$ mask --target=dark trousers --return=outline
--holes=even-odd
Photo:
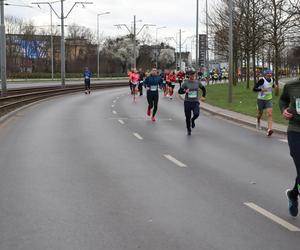
[[[85,81],[85,90],[90,90],[90,79],[85,79],[84,83]]]
[[[193,120],[194,121],[199,117],[200,111],[200,106],[199,108],[200,103],[198,102],[193,102],[185,101],[184,104],[184,108],[186,119],[186,126],[188,131],[191,131],[191,119]],[[193,111],[193,117],[191,118],[192,114]]]
[[[290,154],[294,161],[297,173],[297,177],[296,178],[294,187],[292,191],[292,195],[296,198],[298,194],[299,196],[300,186],[300,132],[288,131],[287,135],[288,137],[288,141],[290,150]]]
[[[143,95],[143,81],[141,84],[141,81],[138,85],[138,89],[140,93],[140,95]]]
[[[153,111],[152,116],[154,117],[156,113],[158,108],[158,104],[159,96],[157,95],[148,95],[147,97],[148,105],[149,103],[148,109],[150,109],[150,111],[153,107]]]

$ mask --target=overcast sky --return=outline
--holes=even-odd
[[[156,27],[167,27],[158,31],[158,39],[162,41],[167,37],[172,37],[176,38],[176,34],[181,28],[184,32],[182,34],[182,41],[189,37],[196,34],[196,0],[96,0],[90,1],[94,4],[84,6],[80,5],[76,6],[65,21],[66,24],[76,23],[76,24],[88,27],[95,32],[97,28],[97,13],[102,13],[108,11],[112,13],[100,17],[100,27],[101,33],[105,36],[115,36],[128,34],[127,28],[118,29],[113,25],[122,23],[130,27],[133,20],[135,14],[137,19],[143,21],[137,23],[137,31],[145,24],[155,24],[155,27],[149,27],[149,31],[154,39],[156,32]],[[48,25],[50,22],[49,5],[41,5],[41,9],[36,6],[33,8],[25,8],[13,6],[5,6],[5,15],[11,15],[24,18],[28,20],[32,19],[36,25]],[[205,32],[205,0],[199,0],[199,33]],[[52,0],[6,0],[8,4],[29,5],[33,2],[44,2]],[[64,5],[65,13],[67,13],[76,1],[89,2],[89,0],[65,0]],[[53,8],[60,14],[60,2],[53,4]],[[55,24],[60,24],[59,19],[54,16],[53,20]],[[187,42],[187,46],[191,48],[191,42]],[[209,0],[209,6],[213,1]]]

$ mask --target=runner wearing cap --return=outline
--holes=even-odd
[[[181,88],[178,91],[179,94],[185,94],[184,108],[186,119],[187,134],[191,136],[191,128],[195,128],[195,120],[199,117],[200,111],[200,109],[199,104],[200,106],[199,97],[199,89],[203,90],[202,91],[202,95],[201,100],[205,102],[206,90],[204,86],[203,86],[199,80],[196,80],[196,73],[195,71],[191,71],[186,73],[189,77],[189,79],[184,81]],[[193,113],[193,118],[192,115],[192,111]]]
[[[273,106],[272,99],[272,89],[274,85],[272,81],[272,72],[271,70],[268,70],[264,71],[264,77],[259,80],[255,85],[253,89],[254,92],[258,92],[257,103],[257,107],[258,111],[257,116],[257,129],[261,129],[261,125],[260,121],[263,114],[263,111],[266,109],[268,120],[267,136],[271,136],[273,134],[272,125],[272,110]]]

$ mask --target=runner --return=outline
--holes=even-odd
[[[174,71],[171,71],[169,77],[169,95],[171,100],[172,100],[175,86],[176,82],[176,75]]]
[[[146,75],[145,74],[142,69],[141,67],[139,70],[139,82],[138,89],[140,93],[140,96],[144,95],[143,94],[143,83]]]
[[[292,189],[287,189],[286,193],[288,200],[289,212],[291,216],[295,217],[298,213],[298,197],[300,190],[300,78],[284,86],[282,94],[280,98],[279,105],[284,118],[289,120],[289,124],[287,134],[290,152],[290,154],[293,159],[296,168],[297,174],[294,186]]]
[[[158,103],[159,97],[158,88],[162,89],[163,87],[163,81],[161,77],[159,75],[158,77],[157,69],[155,68],[153,68],[151,72],[151,75],[145,79],[144,84],[147,89],[147,98],[148,104],[147,115],[152,117],[151,118],[154,123],[156,120],[155,116],[158,108]],[[151,111],[153,107],[153,111],[152,116],[151,115]]]
[[[164,96],[168,97],[167,96],[169,95],[170,83],[171,82],[170,77],[170,70],[167,70],[166,73],[166,86]]]
[[[136,87],[138,86],[139,80],[139,75],[137,73],[136,69],[134,69],[130,76],[130,81],[132,85],[133,99],[134,104],[136,101],[136,90],[137,92]]]
[[[267,136],[271,136],[273,134],[272,125],[272,106],[273,108],[272,99],[272,87],[273,89],[274,85],[272,82],[272,71],[267,69],[264,73],[264,77],[258,81],[255,85],[253,89],[253,91],[258,92],[257,105],[258,110],[257,117],[257,129],[261,129],[261,125],[260,121],[263,114],[264,109],[266,109],[268,118],[268,121]]]
[[[195,121],[199,116],[200,111],[199,94],[199,89],[203,90],[202,91],[202,94],[201,101],[205,101],[206,91],[205,87],[202,85],[200,81],[196,79],[197,76],[195,71],[186,72],[188,76],[189,74],[189,80],[185,80],[182,85],[182,86],[178,91],[179,94],[185,94],[184,108],[186,119],[187,134],[191,136],[191,127],[194,128],[195,126]],[[193,110],[193,116],[191,119],[192,112]]]
[[[177,74],[178,81],[180,86],[180,88],[185,77],[185,74],[183,70],[180,70]]]
[[[90,89],[90,80],[92,76],[92,72],[90,71],[88,67],[85,67],[84,74],[83,72],[85,87],[85,94],[90,94],[91,90]]]
[[[166,76],[167,76],[165,71],[163,68],[161,74],[160,72],[160,77],[161,77],[163,82],[163,86],[164,96],[168,95],[167,94],[167,89],[166,80]]]
[[[128,74],[129,83],[130,91],[133,96],[133,93],[131,79],[132,70],[130,71],[128,71],[127,76]]]

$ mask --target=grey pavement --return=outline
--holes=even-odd
[[[251,202],[261,207],[295,227],[300,228],[300,220],[289,216],[284,191],[294,182],[295,168],[289,155],[287,143],[275,137],[268,138],[260,132],[237,125],[202,112],[190,137],[186,135],[183,102],[179,99],[160,98],[157,122],[153,123],[146,115],[147,103],[144,95],[134,104],[128,88],[96,91],[90,95],[77,94],[54,98],[39,103],[12,115],[0,125],[0,250],[7,250],[70,250],[117,250],[143,249],[148,250],[215,250],[278,250],[290,248],[297,249],[300,243],[299,232],[293,232],[245,205]]]

